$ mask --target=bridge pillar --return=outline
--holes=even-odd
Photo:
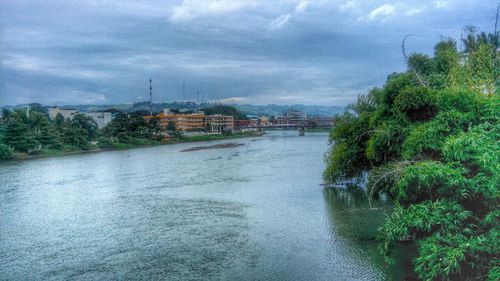
[[[305,127],[304,126],[300,126],[299,129],[299,136],[304,136],[305,134]]]

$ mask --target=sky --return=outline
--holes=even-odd
[[[355,101],[358,95],[383,84],[390,73],[404,71],[406,67],[401,51],[401,41],[406,34],[413,35],[406,42],[408,52],[420,52],[432,55],[434,45],[442,38],[459,38],[463,26],[475,25],[480,31],[493,32],[497,0],[430,1],[328,0],[181,0],[177,1],[81,0],[77,1],[57,0],[44,1],[2,0],[0,4],[0,106],[34,102],[45,104],[107,104],[149,101],[149,78],[153,79],[153,102],[167,102],[197,99],[197,93],[207,101],[249,104],[268,104],[345,105]]]

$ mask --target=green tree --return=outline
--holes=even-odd
[[[46,114],[41,112],[35,111],[31,111],[27,120],[26,120],[35,140],[39,142],[43,146],[50,147],[48,148],[58,149],[62,147],[60,135],[53,123],[50,122]]]
[[[5,130],[4,140],[6,144],[12,147],[16,150],[22,152],[30,152],[39,148],[40,144],[35,138],[28,125],[24,123],[23,119],[16,113],[16,116],[11,117],[7,123],[6,132]]]
[[[65,120],[58,114],[54,122],[54,132],[50,131],[56,136],[59,134],[63,144],[69,146],[68,149],[71,147],[77,147],[83,149],[88,149],[91,141],[96,137],[98,132],[98,128],[96,123],[93,119],[82,114],[75,114],[71,120]],[[57,143],[52,145],[57,147]]]
[[[83,130],[85,133],[85,138],[89,141],[93,139],[96,135],[98,128],[97,124],[92,118],[82,114],[75,114],[69,123],[71,127],[77,128]]]
[[[54,121],[55,126],[59,128],[60,128],[64,125],[65,119],[62,114],[58,113],[55,118]]]
[[[324,174],[325,181],[333,183],[354,178],[363,179],[368,172],[368,188],[371,195],[387,194],[394,203],[395,210],[379,232],[380,249],[390,260],[393,247],[401,241],[413,241],[419,249],[414,261],[415,271],[422,280],[498,280],[500,276],[498,210],[500,176],[500,97],[494,93],[498,91],[497,63],[490,44],[476,38],[467,49],[466,53],[457,52],[455,43],[449,40],[436,44],[434,59],[419,54],[410,56],[410,69],[415,70],[430,83],[425,88],[418,85],[413,72],[391,74],[383,87],[371,90],[367,95],[363,96],[342,115],[337,117],[335,126],[330,134],[331,148],[326,157],[327,167]]]
[[[2,119],[4,123],[8,121],[12,115],[12,111],[8,109],[4,108],[2,110]]]
[[[231,106],[223,105],[215,105],[215,106],[202,109],[200,110],[202,111],[207,115],[212,115],[216,114],[227,115],[233,116],[235,120],[244,120],[249,119],[243,113],[239,111],[235,108]]]
[[[167,130],[170,131],[176,131],[176,129],[175,122],[171,121],[169,121],[167,126]]]
[[[158,120],[154,121],[148,121],[140,115],[136,114],[131,114],[119,113],[107,127],[103,129],[103,134],[114,141],[125,143],[142,144],[150,142],[152,138],[154,138],[159,135],[159,127]]]
[[[158,139],[160,135],[160,130],[159,119],[157,118],[152,118],[147,122],[148,134],[148,138],[151,139]]]
[[[14,156],[14,150],[6,144],[0,143],[0,160],[8,160],[13,158]]]

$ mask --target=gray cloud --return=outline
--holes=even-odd
[[[246,103],[265,104],[269,103],[343,105],[354,100],[357,95],[382,84],[389,73],[405,69],[400,50],[400,40],[406,34],[414,34],[408,44],[409,50],[430,53],[440,36],[458,38],[462,27],[473,24],[485,31],[492,31],[497,1],[382,1],[288,0],[282,1],[240,0],[130,1],[27,1],[5,0],[0,3],[1,51],[0,105],[30,102],[53,103],[113,103],[141,101],[148,93],[148,77],[153,79],[155,101],[182,99],[182,82],[186,84],[186,99],[194,99],[198,90],[210,99]]]

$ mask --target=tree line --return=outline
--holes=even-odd
[[[331,147],[326,157],[327,167],[324,173],[325,181],[332,184],[355,179],[366,183],[369,194],[374,197],[385,194],[395,203],[394,211],[379,230],[378,239],[381,251],[391,263],[393,248],[402,241],[414,242],[418,250],[413,262],[416,275],[423,280],[500,280],[499,188],[500,184],[500,67],[498,43],[498,34],[478,33],[475,28],[468,28],[463,51],[459,51],[454,40],[444,40],[435,45],[433,58],[424,54],[414,53],[407,57],[408,68],[407,72],[390,74],[382,88],[374,88],[367,94],[359,97],[357,102],[349,106],[345,112],[336,118],[336,124],[330,134]]]
[[[13,110],[3,109],[0,121],[0,159],[5,160],[13,158],[18,154],[35,154],[47,151],[63,151],[86,150],[100,148],[119,147],[124,144],[151,144],[159,141],[159,134],[160,128],[157,120],[147,121],[141,115],[134,113],[129,114],[121,112],[117,113],[114,119],[104,128],[99,130],[97,124],[92,118],[80,113],[75,114],[71,119],[66,119],[59,113],[54,120],[50,120],[46,109],[38,104],[31,104],[28,109],[19,109]]]
[[[39,104],[30,104],[27,109],[17,109],[13,110],[3,109],[0,121],[0,160],[11,159],[21,154],[37,154],[55,151],[64,151],[87,150],[101,148],[124,148],[134,145],[158,144],[162,139],[162,131],[166,130],[173,139],[182,139],[182,134],[177,131],[174,123],[170,122],[165,129],[160,126],[158,118],[146,119],[142,116],[149,115],[149,112],[141,110],[129,113],[111,109],[114,115],[113,120],[105,127],[99,130],[96,123],[92,118],[80,113],[75,114],[71,119],[66,119],[59,113],[54,120],[50,120],[47,109]],[[212,108],[203,109],[208,114],[219,114],[232,115],[236,118],[247,117],[233,107],[218,105]]]

